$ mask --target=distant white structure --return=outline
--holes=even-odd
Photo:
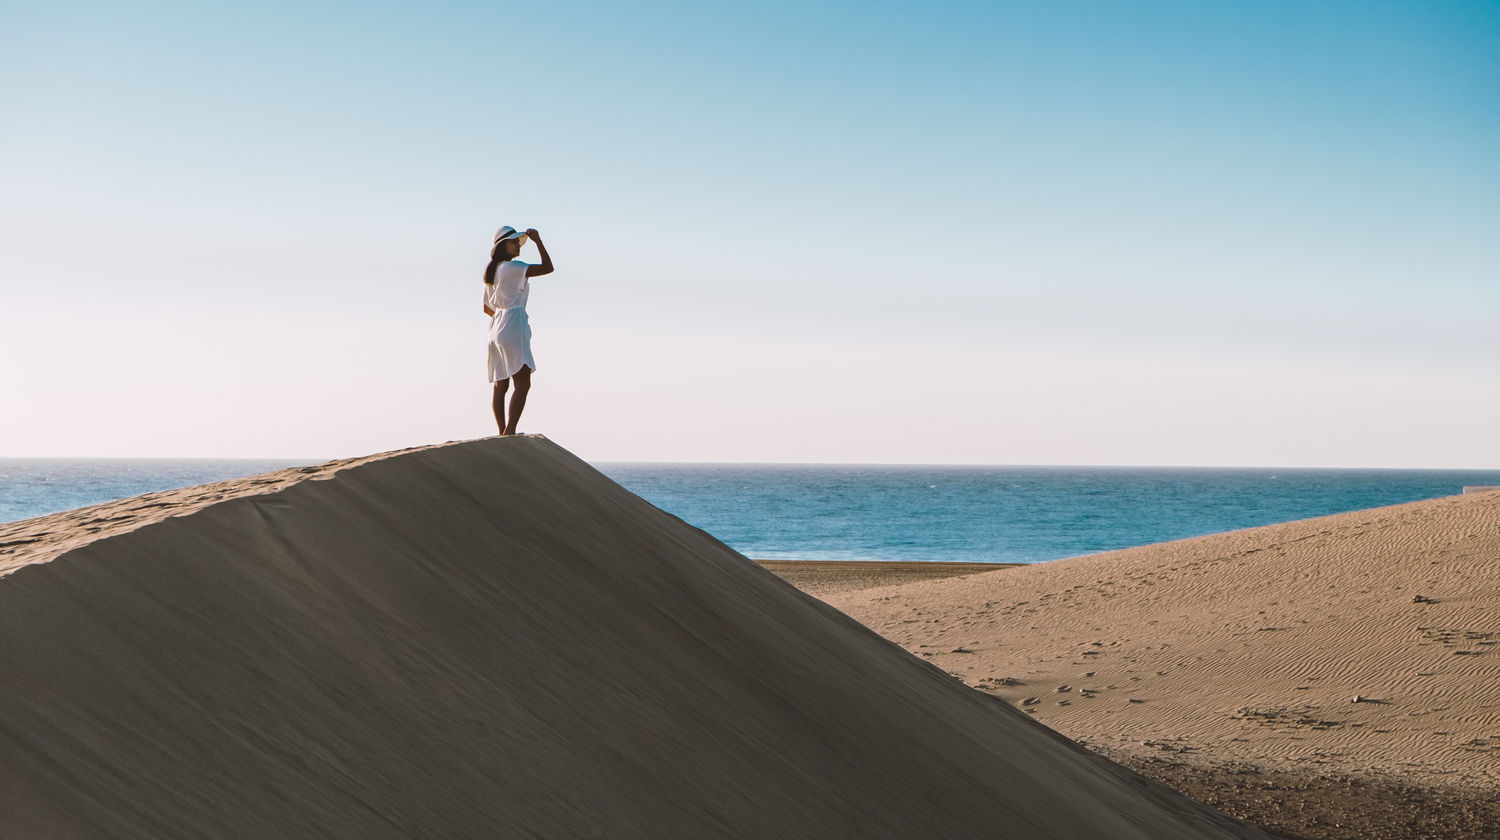
[[[1500,485],[1489,485],[1487,486],[1467,486],[1463,487],[1463,493],[1465,494],[1500,490]]]

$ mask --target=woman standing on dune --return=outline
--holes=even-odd
[[[490,316],[488,363],[490,378],[493,384],[492,408],[501,435],[514,435],[529,391],[531,375],[536,368],[530,344],[531,332],[525,307],[529,294],[529,278],[552,273],[553,265],[547,250],[535,228],[521,233],[505,225],[496,232],[489,262],[484,273],[484,312]],[[541,257],[541,264],[533,265],[516,260],[521,248],[528,238],[535,243]],[[510,400],[508,422],[504,400],[513,378],[515,382],[515,391]]]

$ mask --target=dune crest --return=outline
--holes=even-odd
[[[22,523],[4,533],[11,572],[0,584],[0,807],[9,835],[29,837],[803,837],[1258,838],[1265,835],[1100,758],[917,659],[630,493],[544,438],[505,438],[440,446],[278,477],[246,479],[143,504],[139,501]]]

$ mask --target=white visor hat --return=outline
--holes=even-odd
[[[516,231],[513,227],[507,226],[502,226],[495,234],[492,247],[498,246],[502,242],[511,239],[517,239],[519,244],[524,245],[527,240],[526,234]]]

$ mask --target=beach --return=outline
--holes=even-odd
[[[756,560],[757,564],[809,594],[821,597],[873,588],[992,572],[999,568],[1010,568],[1013,564],[918,562],[907,563],[870,561],[814,561]]]
[[[817,576],[817,595],[903,647],[1098,752],[1263,827],[1305,837],[1500,837],[1500,703],[1493,690],[1500,672],[1500,493],[1474,493],[1028,566],[914,582],[855,574],[841,587],[830,568]]]

